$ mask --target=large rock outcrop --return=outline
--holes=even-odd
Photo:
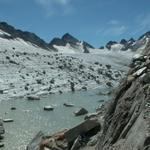
[[[117,89],[113,100],[108,107],[108,111],[106,112],[103,131],[98,140],[98,143],[96,149],[99,150],[150,150],[150,41],[148,45],[145,49],[142,54],[134,58],[127,76],[125,79],[123,79],[118,89]]]

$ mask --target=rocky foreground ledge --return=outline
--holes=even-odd
[[[100,131],[101,127],[101,126],[98,119],[94,118],[93,119],[89,119],[84,121],[78,125],[70,129],[66,129],[62,131],[49,136],[46,136],[41,132],[40,131],[30,143],[27,147],[27,150],[50,150],[48,149],[57,150],[65,150],[69,149],[74,150],[78,149],[83,146],[86,145],[90,138],[97,134]]]
[[[115,94],[113,101],[110,104],[107,110],[108,110],[105,116],[104,120],[104,127],[102,132],[99,136],[98,143],[96,149],[99,150],[150,150],[150,41],[148,45],[141,55],[136,55],[133,59],[133,61],[131,65],[131,69],[129,70],[128,75],[121,83],[118,89]]]

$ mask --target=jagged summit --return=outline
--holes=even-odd
[[[150,39],[150,32],[148,32],[142,36],[137,40],[136,40],[132,38],[128,39],[130,40],[125,39],[121,39],[120,42],[114,41],[110,41],[104,46],[109,50],[118,50],[125,51],[131,49],[129,50],[135,51],[139,48],[145,45],[147,41],[147,38]]]
[[[78,52],[78,51],[80,52],[89,53],[89,49],[94,49],[94,47],[88,43],[84,41],[83,42],[79,40],[69,33],[67,33],[63,35],[62,38],[56,38],[52,39],[52,41],[48,44],[52,47],[58,50],[58,51],[62,51],[65,50],[65,52],[70,51],[70,49],[74,51],[74,52]]]
[[[79,42],[80,42],[80,41],[70,34],[68,33],[67,33],[62,36],[62,40],[66,42],[71,44],[75,44]]]
[[[147,32],[140,37],[139,40],[140,40],[145,37],[148,38],[150,38],[150,31]]]
[[[120,44],[127,44],[128,41],[126,39],[122,39],[120,42]]]
[[[136,40],[134,38],[130,38],[129,41],[130,42],[134,43]]]
[[[109,41],[106,45],[106,49],[107,47],[110,51],[112,45],[117,44],[117,42],[115,41]]]

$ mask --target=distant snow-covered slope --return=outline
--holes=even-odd
[[[38,45],[33,45],[32,43],[25,41],[19,38],[13,39],[9,39],[1,38],[0,36],[0,51],[4,51],[6,50],[10,51],[19,52],[36,53],[47,54],[51,53],[49,51],[37,46]]]
[[[119,51],[117,50],[121,51],[125,51],[129,50],[134,51],[143,51],[141,50],[145,48],[147,44],[150,39],[150,32],[146,32],[146,33],[142,35],[139,39],[135,40],[132,38],[128,40],[123,39],[119,42],[113,41],[109,41],[104,48],[103,46],[102,49],[105,48],[109,49],[107,50]]]

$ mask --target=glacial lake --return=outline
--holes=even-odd
[[[94,90],[84,91],[77,91],[74,93],[68,92],[68,93],[48,95],[44,96],[41,97],[41,100],[34,101],[30,101],[26,99],[14,99],[2,101],[0,103],[0,118],[7,119],[7,118],[11,118],[15,121],[14,122],[8,123],[4,123],[5,129],[6,130],[4,142],[5,143],[5,147],[0,149],[3,150],[26,150],[26,147],[34,136],[40,131],[42,131],[48,135],[62,130],[68,128],[70,128],[76,125],[84,120],[84,116],[79,117],[75,117],[73,113],[76,110],[81,107],[83,107],[87,109],[90,113],[95,112],[96,108],[101,104],[98,100],[109,100],[110,96],[98,95],[100,89],[92,89]],[[44,112],[43,107],[48,105],[52,105],[55,109],[52,111],[45,111]],[[67,102],[71,103],[75,105],[75,107],[66,107],[62,105],[66,102]],[[11,110],[11,107],[16,107],[16,110]]]

